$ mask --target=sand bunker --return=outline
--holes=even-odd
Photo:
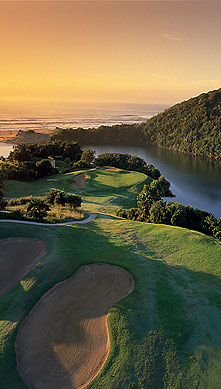
[[[120,169],[112,168],[107,168],[104,170],[109,171],[118,171]]]
[[[109,339],[107,325],[107,318],[108,310],[120,299],[132,292],[134,285],[133,279],[128,272],[119,267],[105,264],[95,264],[81,267],[77,273],[69,279],[58,284],[44,295],[27,317],[21,327],[16,341],[17,367],[20,374],[29,388],[59,389],[82,388],[88,384],[99,372],[107,357],[109,350]]]
[[[88,177],[89,178],[87,174],[83,173],[79,174],[74,177],[74,181],[71,186],[74,188],[85,188],[85,181]]]
[[[46,254],[47,250],[47,246],[43,241],[35,239],[27,238],[23,238],[15,238],[1,239],[0,242],[0,298],[4,295],[11,289],[21,280],[34,264],[35,264]]]
[[[109,171],[119,171],[119,169],[115,168],[106,168],[101,167],[97,168],[98,170]]]

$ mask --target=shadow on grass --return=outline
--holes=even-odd
[[[5,385],[5,389],[25,387],[17,385],[18,375],[15,369],[16,361],[13,346],[19,326],[24,318],[46,291],[58,282],[68,278],[83,265],[100,262],[117,265],[128,271],[134,279],[135,283],[134,292],[113,307],[109,317],[111,342],[111,350],[107,363],[99,376],[91,387],[102,387],[113,388],[113,368],[120,372],[116,377],[119,387],[128,387],[127,382],[135,382],[134,388],[143,387],[138,385],[138,378],[151,362],[151,356],[148,352],[150,343],[153,352],[165,349],[167,341],[172,345],[168,355],[172,355],[174,349],[180,364],[191,352],[196,353],[200,350],[208,348],[216,350],[219,340],[218,336],[220,313],[215,310],[216,316],[208,314],[207,310],[211,313],[210,307],[216,307],[216,296],[210,293],[210,301],[207,297],[209,292],[213,291],[213,285],[220,287],[220,281],[218,277],[208,274],[185,269],[181,266],[172,266],[163,262],[156,251],[137,241],[132,232],[125,227],[121,230],[114,225],[106,232],[99,227],[98,223],[75,227],[58,227],[56,231],[56,248],[51,255],[51,259],[43,262],[40,268],[36,265],[28,275],[35,277],[35,282],[31,288],[24,292],[19,285],[4,297],[8,297],[6,310],[2,299],[0,307],[0,316],[2,320],[18,322],[16,328],[6,334],[3,340],[4,344],[4,357],[1,361],[3,374],[1,380],[6,383],[10,373],[10,384]],[[166,375],[167,367],[164,363],[160,381],[156,378],[157,385],[146,382],[149,387],[163,387],[163,380]],[[36,236],[36,228],[22,227],[23,236]],[[151,331],[157,331],[166,340],[161,342],[150,336]],[[159,374],[156,361],[151,374],[155,377]],[[46,240],[54,240],[54,234],[51,229]],[[210,353],[204,353],[205,358],[210,364]],[[12,229],[8,228],[3,235],[11,234]],[[199,295],[194,295],[194,287],[200,291]],[[59,254],[55,261],[53,257],[55,251]],[[104,385],[108,377],[110,384]],[[38,237],[42,235],[42,230],[37,233]],[[113,216],[103,217],[115,220]],[[208,323],[204,321],[206,312]],[[190,351],[190,341],[192,342]]]

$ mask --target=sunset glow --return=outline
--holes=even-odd
[[[0,98],[3,104],[8,101],[56,101],[105,102],[162,103],[171,104],[209,90],[219,88],[221,83],[221,73],[220,69],[221,57],[220,45],[221,33],[220,15],[221,11],[221,3],[214,1],[129,2],[99,2],[0,2],[0,37],[1,49],[0,72]]]

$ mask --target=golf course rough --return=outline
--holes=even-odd
[[[29,238],[20,237],[16,238],[0,239],[0,264],[1,268],[0,277],[0,298],[2,297],[20,281],[21,281],[28,271],[45,255],[47,251],[47,247],[45,243],[41,240]]]
[[[29,388],[56,389],[83,388],[97,375],[107,358],[109,350],[109,338],[107,324],[107,317],[109,309],[118,301],[132,292],[134,288],[134,280],[128,272],[117,266],[101,263],[81,267],[71,278],[56,285],[45,294],[26,318],[19,330],[15,346],[17,357],[17,370]]]

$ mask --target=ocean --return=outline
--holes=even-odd
[[[0,108],[0,132],[7,131],[15,132],[19,130],[51,130],[57,127],[62,128],[76,128],[81,127],[85,128],[94,127],[98,127],[101,125],[111,125],[125,123],[130,124],[143,122],[167,108],[169,106],[156,104],[73,104],[67,103],[69,104],[61,105],[57,104],[53,106],[49,105],[41,106],[29,106],[21,105],[17,107],[9,105]]]
[[[144,159],[147,163],[151,163],[160,170],[163,175],[171,182],[171,186],[172,192],[177,196],[174,200],[182,203],[186,205],[191,205],[200,209],[209,211],[217,217],[221,217],[221,204],[220,199],[221,191],[220,170],[217,162],[195,157],[190,155],[169,150],[162,149],[155,146],[131,147],[122,145],[122,147],[90,145],[98,154],[104,152],[121,152],[139,156]],[[76,105],[70,105],[51,107],[24,107],[14,108],[12,107],[0,108],[0,133],[6,130],[14,132],[20,130],[44,130],[53,129],[57,127],[66,128],[70,127],[75,128],[81,127],[85,128],[92,127],[97,127],[103,124],[110,125],[121,123],[127,123],[142,122],[168,107],[162,105],[134,104],[128,104]],[[0,154],[6,157],[12,148],[12,145],[0,143]]]

